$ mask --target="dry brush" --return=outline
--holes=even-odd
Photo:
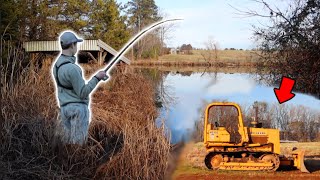
[[[93,179],[120,179],[124,177],[130,179],[163,179],[167,167],[170,147],[169,141],[165,136],[164,127],[156,125],[157,110],[155,106],[155,91],[150,82],[138,74],[126,73],[119,71],[114,73],[111,80],[106,84],[101,84],[92,97],[92,120],[90,124],[90,136],[86,145],[82,147],[60,144],[57,148],[53,147],[55,124],[58,112],[55,96],[55,90],[50,71],[51,65],[50,60],[43,61],[42,68],[31,69],[27,67],[22,67],[17,58],[13,58],[9,61],[2,61],[1,74],[1,121],[0,138],[1,142],[0,153],[0,179]],[[16,50],[8,52],[8,57],[20,57],[24,58],[23,53]],[[87,71],[94,71],[96,67],[89,67]]]

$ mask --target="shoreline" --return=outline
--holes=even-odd
[[[258,68],[257,67],[239,66],[234,66],[216,67],[212,66],[208,67],[204,66],[166,66],[158,65],[154,66],[134,65],[129,65],[133,68],[136,69],[156,69],[160,71],[170,72],[183,73],[201,73],[206,72],[221,73],[219,72],[226,73],[256,73],[258,72]]]
[[[216,61],[212,62],[198,61],[174,61],[176,60],[171,61],[167,61],[159,60],[160,61],[154,60],[136,60],[131,62],[131,65],[136,66],[186,66],[208,67],[242,67],[240,66],[247,67],[258,67],[258,63],[256,62],[243,62],[239,61],[235,62],[226,62]]]

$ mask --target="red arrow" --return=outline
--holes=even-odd
[[[291,92],[295,83],[295,80],[284,76],[283,75],[281,83],[280,88],[274,88],[274,92],[276,96],[279,103],[281,104],[285,102],[290,100],[291,99],[295,96],[295,94]]]

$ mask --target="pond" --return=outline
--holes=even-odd
[[[249,107],[256,101],[263,102],[270,104],[279,104],[274,93],[274,87],[268,85],[257,80],[260,76],[252,72],[230,73],[221,71],[215,72],[193,72],[185,73],[174,71],[169,71],[162,78],[164,91],[174,98],[174,102],[169,103],[167,107],[162,107],[159,119],[166,119],[165,123],[171,133],[171,140],[173,144],[182,140],[188,140],[190,135],[194,129],[196,121],[200,120],[203,113],[203,108],[209,103],[215,101],[225,101],[238,103],[239,105]],[[320,101],[314,97],[304,94],[293,92],[297,95],[292,99],[280,106],[301,105],[316,111],[320,111]]]

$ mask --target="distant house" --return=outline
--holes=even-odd
[[[177,49],[175,48],[170,48],[170,54],[177,54]]]
[[[180,48],[170,48],[170,54],[181,54],[181,52]]]
[[[107,62],[113,58],[118,52],[110,46],[101,40],[99,39],[97,40],[84,40],[84,42],[80,44],[79,51],[80,60],[87,62],[92,60],[97,62],[100,64]],[[31,41],[29,42],[25,42],[24,41],[23,46],[26,52],[33,53],[33,54],[38,53],[58,53],[60,50],[60,46],[58,41]],[[130,60],[124,56],[121,56],[121,61],[127,64],[130,64]]]
[[[192,53],[193,48],[191,44],[183,44],[180,48],[181,54],[186,54],[191,55]]]

